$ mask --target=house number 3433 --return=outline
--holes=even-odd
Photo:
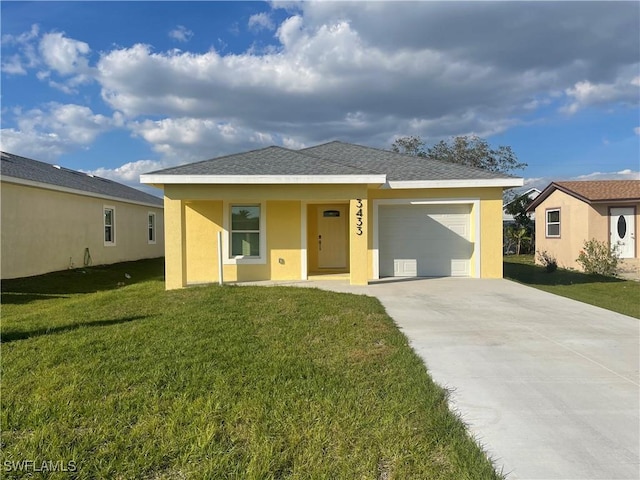
[[[356,218],[356,223],[355,221],[356,229],[356,235],[361,236],[363,233],[363,206],[362,199],[356,199],[356,208],[357,210],[355,214]]]

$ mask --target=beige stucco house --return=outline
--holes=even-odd
[[[603,181],[579,181],[553,182],[533,201],[528,210],[535,211],[536,220],[536,250],[551,253],[561,267],[580,269],[580,264],[576,260],[586,240],[595,239],[616,246],[627,267],[638,267],[638,247],[637,242],[640,205],[640,180],[607,180]]]
[[[193,284],[223,281],[303,280],[318,276],[348,279],[351,284],[365,284],[380,277],[445,276],[496,278],[502,277],[502,189],[523,185],[522,179],[450,163],[430,160],[342,142],[331,142],[300,150],[292,150],[275,146],[175,167],[142,175],[141,182],[164,189],[166,233],[166,288],[171,289]]]
[[[73,268],[164,256],[164,220],[162,199],[110,180],[8,153],[2,152],[0,181],[1,209],[1,278],[6,279],[30,276]]]

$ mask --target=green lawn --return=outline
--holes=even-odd
[[[570,298],[627,315],[640,318],[640,282],[636,282],[617,278],[586,274],[571,270],[559,269],[552,273],[547,273],[544,267],[535,265],[533,255],[511,255],[504,257],[504,277],[545,291]]]
[[[74,462],[77,470],[72,478],[137,478],[160,479],[198,478],[251,479],[480,479],[501,478],[457,417],[448,410],[446,393],[432,382],[425,367],[375,298],[300,288],[211,286],[164,292],[161,259],[60,273],[2,284],[2,387],[1,405],[3,478],[21,478],[25,472],[7,472],[7,462]],[[69,478],[69,473],[58,473],[46,478]]]

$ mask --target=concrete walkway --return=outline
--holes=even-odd
[[[377,296],[409,339],[414,349],[424,360],[434,380],[451,391],[451,404],[469,426],[470,430],[509,479],[640,479],[640,399],[639,368],[640,320],[543,292],[506,280],[486,280],[445,278],[380,281],[366,287],[354,287],[339,281],[303,282],[293,284]]]

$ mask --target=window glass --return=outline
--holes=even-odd
[[[560,234],[560,228],[559,224],[549,224],[547,230],[547,235],[550,236],[559,236]]]
[[[155,214],[151,213],[148,216],[148,241],[151,242],[155,242]]]
[[[232,206],[232,230],[251,230],[258,231],[259,229],[260,206]]]
[[[114,243],[114,210],[111,208],[104,208],[104,239],[105,243]]]
[[[250,205],[236,205],[231,207],[231,256],[260,257],[260,206]]]
[[[546,237],[560,237],[560,210],[550,210],[546,212]]]
[[[232,232],[232,256],[260,256],[259,241],[259,233],[244,233]]]

